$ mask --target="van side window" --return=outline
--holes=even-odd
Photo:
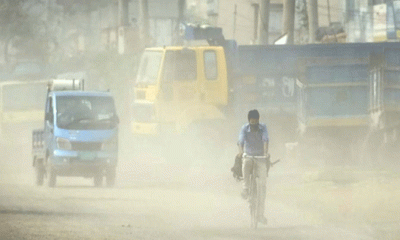
[[[51,125],[52,124],[53,126],[53,104],[52,97],[50,97],[48,98],[48,102],[47,105],[48,103],[46,114],[45,112],[46,116],[46,119],[48,119]]]
[[[49,99],[49,112],[51,112],[52,114],[53,110],[53,102],[51,96]]]
[[[218,76],[217,59],[217,57],[215,51],[205,51],[204,53],[204,57],[205,75],[207,80],[216,80]]]
[[[154,51],[146,51],[142,56],[139,67],[136,81],[142,83],[154,84],[157,81],[159,69],[161,65],[162,56],[162,52]]]

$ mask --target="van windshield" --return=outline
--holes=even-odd
[[[85,96],[57,96],[56,101],[57,127],[64,129],[84,130],[103,129],[112,129],[116,127],[118,123],[118,120],[115,109],[113,97]]]
[[[158,51],[146,51],[142,56],[139,67],[136,81],[140,83],[155,84],[157,80],[158,76],[159,69],[161,64],[162,56],[162,52]]]

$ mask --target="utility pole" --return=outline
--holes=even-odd
[[[186,4],[186,0],[178,0],[178,23],[176,27],[175,34],[174,34],[176,37],[176,44],[179,45],[183,45],[184,42],[182,37],[180,35],[180,24],[183,24],[185,21],[185,14]]]
[[[295,0],[284,0],[283,19],[283,29],[282,34],[287,34],[287,43],[288,45],[292,45],[294,42],[294,26],[295,6]]]
[[[252,6],[254,9],[254,34],[253,32],[254,43],[258,42],[258,29],[259,13],[259,4],[257,3],[253,3]]]
[[[178,3],[178,9],[179,13],[177,14],[179,14],[178,19],[179,23],[183,23],[185,20],[185,14],[186,4],[186,0],[179,0]]]
[[[235,39],[236,27],[237,12],[237,4],[235,4],[234,16],[233,31],[233,39]]]
[[[125,27],[129,24],[128,17],[128,0],[118,0],[118,48],[118,53],[120,54],[124,54],[125,52],[125,48],[126,40],[125,42],[126,31]]]
[[[309,25],[309,42],[311,43],[315,43],[316,41],[316,32],[319,26],[318,19],[318,1],[316,0],[308,0],[308,7]]]
[[[123,26],[127,26],[129,23],[129,9],[128,0],[118,0],[118,25],[119,27]]]
[[[259,19],[260,23],[258,26],[258,34],[259,38],[258,40],[258,44],[263,45],[268,45],[269,31],[269,16],[270,0],[263,0],[261,1],[260,10],[260,17]],[[294,18],[293,16],[293,20],[294,22]]]
[[[368,42],[372,41],[373,37],[374,27],[374,6],[374,1],[372,0],[368,0],[368,5],[369,23],[369,33],[366,40]]]
[[[327,0],[327,5],[328,19],[329,27],[331,24],[331,15],[330,6],[330,2],[331,1]]]
[[[141,47],[144,48],[149,44],[149,21],[148,4],[148,0],[139,0],[139,34],[141,43]]]

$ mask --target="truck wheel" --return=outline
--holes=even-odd
[[[54,186],[55,188],[56,182],[56,176],[57,178],[56,172],[52,169],[50,169],[49,176],[48,186],[53,188]]]
[[[96,187],[100,187],[102,186],[103,176],[101,171],[99,171],[95,174],[94,179],[94,186]]]
[[[42,163],[40,162],[38,163],[37,163],[35,167],[36,177],[36,185],[38,186],[42,186],[44,181],[45,170]]]
[[[111,169],[107,169],[106,178],[106,183],[107,187],[113,187],[115,184],[116,173],[116,169],[114,168],[109,168]]]

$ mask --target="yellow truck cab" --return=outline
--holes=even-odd
[[[181,46],[179,47],[171,47],[149,48],[144,51],[140,63],[134,89],[134,102],[132,110],[133,115],[132,128],[132,132],[136,135],[156,135],[161,132],[178,133],[184,132],[191,124],[203,121],[218,120],[223,120],[225,116],[222,109],[228,104],[228,82],[227,69],[224,48],[220,46],[201,46],[187,47]]]

